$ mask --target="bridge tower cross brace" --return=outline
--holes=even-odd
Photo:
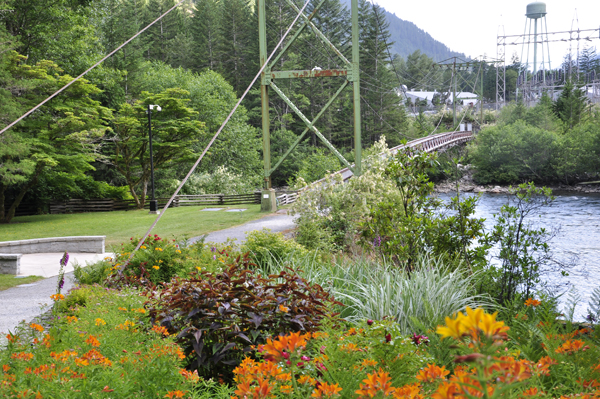
[[[310,15],[303,14],[294,34],[265,68],[261,76],[261,100],[264,176],[264,184],[261,199],[261,211],[273,211],[276,207],[276,201],[274,191],[271,184],[271,175],[303,139],[309,131],[313,131],[326,147],[334,153],[344,165],[353,171],[354,175],[361,175],[361,160],[362,156],[361,127],[359,52],[358,0],[351,0],[352,26],[352,61],[348,60],[327,38],[314,24],[312,20],[325,0],[320,0]],[[317,34],[320,40],[331,48],[342,61],[345,69],[315,70],[272,71],[272,67],[276,65],[281,57],[307,27]],[[315,124],[318,120],[348,85],[352,85],[353,89],[354,125],[354,143],[355,162],[352,166],[345,158],[327,139],[318,129]],[[274,81],[280,79],[340,77],[346,75],[346,79],[336,92],[311,122],[301,111],[281,90]],[[275,166],[271,167],[270,136],[269,89],[275,92],[294,112],[307,126],[283,156],[279,160]],[[260,63],[261,67],[265,64],[268,58],[267,47],[266,22],[266,0],[257,0],[257,8],[259,27],[259,43]],[[285,0],[297,13],[301,11],[292,0]]]

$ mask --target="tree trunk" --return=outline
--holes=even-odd
[[[34,176],[28,183],[24,185],[15,199],[9,209],[5,213],[4,196],[4,190],[2,187],[0,194],[0,200],[2,200],[2,204],[0,210],[0,223],[9,223],[15,215],[17,208],[28,190],[36,184],[41,173],[43,169],[43,165],[38,165],[35,172]]]

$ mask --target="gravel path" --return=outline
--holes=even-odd
[[[46,279],[5,290],[0,292],[0,329],[2,339],[9,331],[14,331],[15,327],[24,319],[28,324],[36,317],[50,309],[52,302],[50,296],[56,293],[58,277],[54,276]],[[65,282],[62,292],[65,293],[73,287],[73,273],[65,273]]]
[[[229,239],[236,239],[239,243],[245,240],[246,236],[246,233],[257,230],[262,230],[263,228],[267,228],[271,230],[271,232],[280,232],[285,233],[295,228],[293,217],[287,214],[287,210],[281,210],[276,213],[247,223],[243,225],[237,226],[214,232],[208,234],[205,239],[206,242],[225,243],[229,237]],[[201,239],[203,237],[194,237],[189,240],[192,243]]]

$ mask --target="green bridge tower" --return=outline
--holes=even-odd
[[[271,184],[271,175],[303,139],[310,130],[322,141],[325,146],[337,156],[344,165],[353,171],[356,176],[361,175],[361,123],[359,47],[358,0],[351,0],[352,30],[352,58],[350,62],[311,21],[325,0],[315,0],[319,2],[309,16],[304,14],[300,18],[295,32],[278,53],[265,68],[261,77],[261,96],[263,143],[264,181],[261,204],[261,211],[276,211],[276,200],[274,191]],[[355,164],[351,165],[344,157],[327,139],[318,129],[315,125],[317,121],[348,85],[352,85],[353,93],[354,119],[354,142]],[[320,40],[332,49],[342,61],[345,67],[344,69],[272,71],[272,69],[281,57],[308,26],[320,39]],[[346,76],[344,82],[311,122],[301,111],[281,90],[274,81],[282,79],[311,78],[326,78]],[[283,99],[283,100],[306,125],[305,129],[275,165],[271,168],[270,137],[269,88]],[[268,58],[267,49],[266,18],[266,9],[265,0],[257,0],[257,9],[259,25],[259,34],[260,66],[264,66]],[[300,10],[292,0],[285,0],[298,14]]]

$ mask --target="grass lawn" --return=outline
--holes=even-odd
[[[45,277],[37,276],[29,276],[22,278],[17,278],[13,275],[0,274],[0,291],[8,289],[14,287],[18,285],[32,283],[39,280],[43,279]]]
[[[157,215],[149,215],[147,210],[136,210],[134,211],[121,211],[29,216],[15,217],[10,224],[0,224],[0,241],[6,241],[50,237],[90,235],[106,235],[106,242],[107,246],[121,243],[135,236],[141,237],[148,229],[155,219]],[[260,205],[241,205],[228,208],[247,208],[245,212],[228,212],[222,211],[210,212],[201,210],[209,207],[186,207],[170,208],[158,223],[152,233],[164,237],[192,237],[234,226],[265,216],[260,210]]]

